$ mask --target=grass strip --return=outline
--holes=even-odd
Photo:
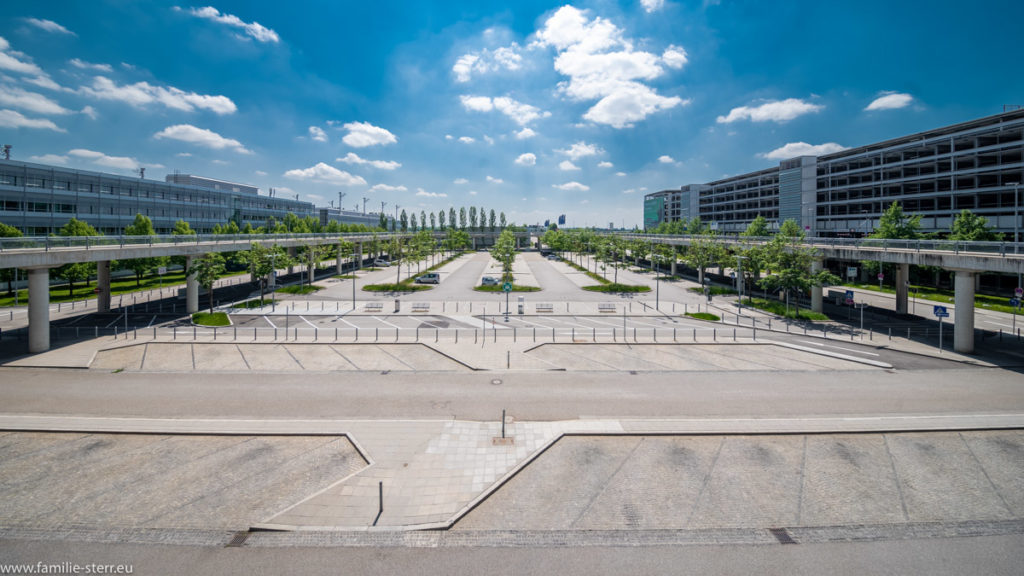
[[[216,326],[214,327],[230,326],[231,324],[227,314],[223,312],[216,312],[212,313],[206,312],[197,312],[192,315],[192,323],[203,326]]]

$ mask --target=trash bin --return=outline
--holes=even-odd
[[[518,314],[523,315],[525,311],[525,297],[523,296],[519,296],[518,299]]]
[[[400,300],[396,298],[394,301],[394,313],[396,313],[400,312],[401,307]]]

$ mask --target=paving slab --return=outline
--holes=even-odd
[[[329,345],[294,344],[285,346],[287,350],[305,370],[318,371],[350,370],[355,369],[353,365],[338,353]]]
[[[908,521],[902,505],[900,492],[884,438],[880,435],[828,435],[824,436],[808,436],[799,525],[880,524]]]
[[[966,444],[985,471],[986,475],[1015,517],[1024,517],[1024,436],[1015,431],[997,432],[979,432],[965,431],[960,433]]]
[[[141,370],[154,371],[171,371],[194,370],[196,366],[193,353],[194,345],[190,343],[149,343],[147,347],[145,358]]]
[[[238,346],[234,344],[209,344],[207,345],[194,345],[193,352],[196,369],[201,370],[226,371],[249,371],[249,366]]]
[[[95,357],[88,368],[107,370],[122,370],[137,371],[141,369],[143,365],[143,360],[148,348],[148,344],[139,344],[102,350],[96,353]]]

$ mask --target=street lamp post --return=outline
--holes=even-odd
[[[1009,182],[1008,185],[1012,185],[1014,189],[1014,253],[1019,254],[1019,245],[1020,241],[1019,234],[1019,190],[1020,182]],[[1022,283],[1021,273],[1018,273],[1018,288],[1024,286]]]
[[[738,308],[740,315],[742,312],[742,307],[743,287],[744,285],[742,273],[742,260],[746,258],[746,256],[736,255],[737,263],[737,285],[739,297],[739,304]]]

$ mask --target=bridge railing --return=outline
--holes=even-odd
[[[803,244],[817,247],[912,251],[934,251],[958,253],[979,253],[1003,256],[1017,254],[1024,254],[1024,242],[960,241],[945,239],[889,239],[867,238],[811,237],[805,237]],[[623,237],[632,240],[669,241],[674,240],[711,239],[728,244],[737,244],[750,245],[770,242],[774,237],[753,237],[734,235],[695,236],[689,235],[633,234],[619,234]]]

